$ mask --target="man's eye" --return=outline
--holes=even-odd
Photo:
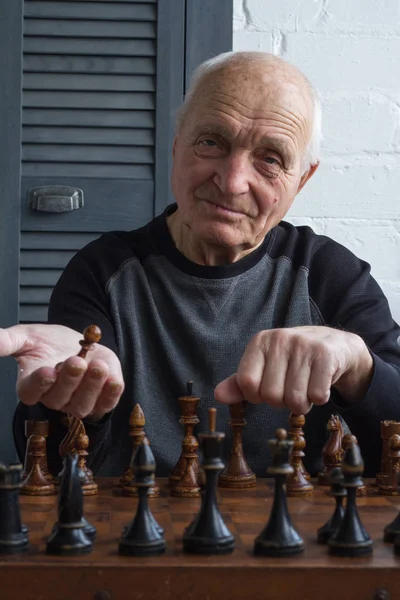
[[[212,147],[216,146],[216,142],[214,140],[210,139],[204,139],[199,141],[200,144],[210,147]]]
[[[276,158],[272,157],[265,157],[264,160],[267,164],[274,165],[279,165],[279,162]]]

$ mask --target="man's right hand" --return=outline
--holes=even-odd
[[[31,325],[18,325],[5,329],[0,329],[0,357],[13,356],[18,362],[17,394],[22,403],[32,405],[40,402],[51,409],[67,412],[78,418],[90,417],[96,420],[112,410],[118,403],[124,388],[124,384],[120,362],[114,352],[99,344],[94,344],[94,349],[88,352],[86,359],[77,356],[80,350],[79,341],[83,339],[83,335],[65,326],[33,324]],[[57,363],[63,364],[56,370]]]

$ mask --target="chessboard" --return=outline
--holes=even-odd
[[[165,530],[166,554],[150,557],[118,556],[118,542],[124,527],[134,517],[138,499],[121,496],[112,479],[98,479],[99,494],[84,498],[84,515],[98,530],[91,554],[73,557],[50,556],[45,553],[46,541],[57,518],[57,496],[20,496],[22,521],[29,527],[29,548],[25,553],[0,556],[0,600],[69,600],[73,599],[114,600],[130,599],[151,600],[173,598],[196,600],[210,600],[226,598],[230,600],[297,599],[305,600],[322,597],[326,600],[366,599],[385,600],[400,598],[399,581],[400,557],[394,554],[393,545],[383,542],[383,528],[395,518],[400,508],[400,497],[378,495],[372,481],[367,482],[367,494],[357,500],[360,517],[373,542],[373,554],[363,558],[342,558],[329,555],[327,547],[316,542],[316,530],[330,518],[335,502],[328,494],[329,488],[316,485],[313,495],[288,498],[289,511],[294,525],[305,542],[305,552],[292,557],[270,558],[253,555],[254,541],[267,522],[273,501],[273,481],[260,478],[254,488],[239,490],[218,488],[219,506],[226,524],[235,537],[235,548],[232,554],[209,556],[185,554],[182,548],[182,534],[199,510],[200,498],[172,498],[167,480],[157,480],[161,490],[160,496],[149,500],[151,509],[158,522]]]

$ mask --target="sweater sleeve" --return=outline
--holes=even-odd
[[[331,399],[357,439],[361,448],[367,473],[375,475],[379,470],[381,450],[380,422],[384,420],[393,420],[400,421],[400,329],[397,323],[393,320],[387,300],[378,284],[371,275],[369,265],[356,257],[348,250],[339,244],[325,238],[326,242],[322,244],[315,256],[310,272],[310,289],[312,298],[327,325],[357,334],[363,339],[369,350],[374,362],[373,377],[366,395],[356,403],[351,405],[333,389]]]
[[[50,301],[48,319],[48,323],[64,325],[82,333],[88,325],[97,324],[102,332],[101,343],[118,354],[114,328],[110,313],[106,288],[109,279],[130,252],[127,247],[115,234],[107,234],[91,243],[76,254],[65,269],[54,289]],[[55,476],[61,469],[61,461],[58,450],[60,444],[67,431],[61,420],[63,413],[51,410],[43,405],[27,406],[19,402],[14,413],[13,426],[14,441],[19,458],[23,462],[26,448],[25,420],[49,420],[49,434],[47,442],[49,468]],[[89,440],[89,449],[88,466],[96,473],[106,458],[111,444],[111,430],[112,412],[97,423],[88,419],[83,420]]]

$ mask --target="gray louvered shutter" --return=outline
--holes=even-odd
[[[20,322],[45,321],[50,294],[64,267],[76,251],[103,231],[113,229],[133,229],[145,223],[154,216],[154,181],[157,27],[157,0],[122,0],[68,1],[24,0],[22,133]],[[80,209],[62,213],[40,212],[29,207],[27,201],[28,190],[41,186],[66,186],[83,189],[85,205]]]

